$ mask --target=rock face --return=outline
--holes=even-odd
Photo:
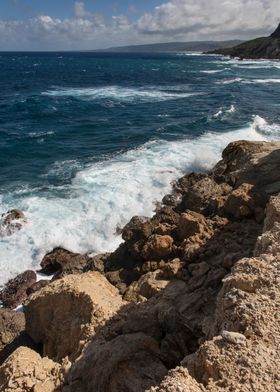
[[[26,325],[26,331],[32,337],[35,342],[43,344],[43,354],[58,361],[67,356],[72,358],[78,355],[82,343],[83,343],[96,333],[96,329],[105,324],[106,320],[110,319],[124,304],[116,289],[98,272],[90,272],[80,275],[70,275],[60,280],[51,283],[47,286],[39,291],[33,294],[25,305]]]
[[[228,55],[232,57],[238,57],[242,59],[246,58],[249,59],[257,59],[261,58],[276,59],[280,59],[280,24],[277,29],[268,37],[258,38],[240,44],[231,48],[221,49],[208,52],[210,54],[215,54]]]
[[[28,296],[27,291],[30,287],[36,283],[37,277],[35,271],[26,271],[15,278],[11,280],[6,284],[4,288],[0,293],[0,301],[3,303],[4,307],[11,308],[11,309],[15,308],[20,305],[25,301]]]
[[[121,230],[124,241],[114,253],[95,256],[82,269],[73,267],[79,273],[58,279],[31,295],[25,306],[27,323],[26,330],[35,341],[43,345],[43,354],[58,362],[69,356],[71,362],[60,389],[64,392],[89,392],[93,391],[124,392],[188,391],[193,392],[250,392],[277,391],[279,387],[280,344],[279,315],[280,293],[279,289],[280,235],[280,143],[248,142],[243,141],[230,144],[223,153],[223,158],[208,175],[189,173],[174,183],[173,193],[165,196],[163,206],[158,206],[153,218],[135,217]],[[55,260],[66,257],[75,260],[83,260],[79,256],[55,250]],[[98,268],[101,272],[81,272],[91,268]]]
[[[55,392],[60,390],[63,382],[63,369],[60,365],[47,358],[41,358],[40,355],[28,348],[20,347],[8,358],[0,368],[0,392],[18,392],[22,391],[27,392]]]
[[[17,209],[13,209],[3,214],[2,215],[0,219],[0,237],[5,236],[9,236],[13,234],[22,228],[23,224],[26,223],[26,218],[23,212]]]
[[[16,339],[20,337],[23,333],[25,329],[25,316],[21,313],[17,313],[13,311],[6,309],[0,309],[0,365],[4,361],[9,354],[11,354],[14,348],[14,344],[11,348],[11,346]],[[6,351],[5,349],[6,346]]]

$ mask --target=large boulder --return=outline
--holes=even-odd
[[[167,369],[159,358],[160,349],[156,340],[142,333],[133,333],[119,336],[114,339],[107,342],[94,341],[87,346],[84,351],[82,356],[78,359],[72,367],[68,377],[68,381],[69,385],[63,389],[63,392],[89,392],[93,391],[120,392],[143,392],[153,385],[157,385],[167,373]]]
[[[272,195],[280,192],[280,173],[279,169],[280,163],[280,142],[260,142],[238,141],[229,144],[223,152],[222,159],[215,167],[213,171],[214,178],[219,181],[224,181],[236,187],[244,183],[255,185],[258,192],[263,192],[267,195]]]
[[[25,328],[25,318],[23,313],[17,312],[7,309],[0,309],[0,365],[13,350],[13,342],[20,337],[23,332]]]
[[[90,272],[79,275],[69,275],[59,280],[53,282],[39,291],[33,294],[24,306],[26,318],[26,330],[34,341],[43,345],[43,354],[56,360],[60,360],[65,357],[75,358],[78,354],[82,344],[95,334],[98,329],[106,323],[106,321],[113,317],[124,304],[119,294],[117,289],[110,284],[105,277],[98,272]]]
[[[180,217],[177,229],[177,233],[178,237],[181,241],[187,238],[204,232],[207,231],[207,226],[206,221],[203,215],[200,214],[192,211],[187,210],[186,212],[181,214]]]
[[[1,215],[0,222],[0,237],[3,236],[9,236],[20,230],[22,227],[26,222],[26,218],[23,212],[17,209],[13,209]]]
[[[11,309],[15,308],[20,305],[26,300],[28,296],[27,291],[37,280],[37,276],[34,271],[28,270],[14,278],[9,281],[4,287],[0,293],[0,301],[3,303],[4,307],[11,308]]]
[[[64,374],[64,370],[62,366],[54,362],[48,358],[42,358],[37,352],[25,347],[20,347],[12,354],[8,358],[0,368],[0,392],[56,392],[60,391],[63,384]]]

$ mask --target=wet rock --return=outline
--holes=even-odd
[[[159,260],[167,258],[171,255],[172,252],[173,238],[169,236],[165,235],[166,236],[156,235],[152,235],[147,241],[143,247],[142,250],[142,255],[145,260]]]
[[[45,255],[43,259],[40,264],[41,268],[41,272],[47,275],[55,274],[55,279],[60,278],[69,274],[75,274],[82,273],[88,262],[88,257],[80,254],[74,253],[62,248],[55,248],[54,250]]]
[[[26,218],[23,212],[17,209],[13,209],[1,215],[0,222],[0,237],[3,236],[9,236],[20,230],[25,223],[26,223]]]
[[[27,289],[36,283],[37,277],[35,272],[29,270],[17,276],[16,278],[12,279],[8,282],[0,293],[0,301],[3,303],[4,307],[11,308],[11,309],[15,308],[20,305],[26,300],[27,296]]]
[[[29,300],[25,304],[24,309],[26,317],[26,331],[32,337],[34,341],[43,345],[43,354],[58,361],[67,356],[76,358],[81,348],[81,343],[86,341],[95,334],[96,330],[100,327],[118,311],[124,303],[116,288],[111,285],[104,276],[97,272],[90,272],[78,275],[69,275],[59,280],[53,282],[31,296]]]
[[[62,366],[54,362],[48,358],[41,358],[39,354],[32,350],[25,347],[20,347],[12,354],[7,359],[0,368],[0,392],[13,392],[17,391],[32,392],[52,392],[61,390],[64,378],[64,370]]]

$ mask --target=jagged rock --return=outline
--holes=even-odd
[[[99,341],[90,343],[85,349],[81,357],[76,361],[72,367],[68,377],[68,385],[63,390],[63,392],[94,391],[119,392],[141,392],[160,382],[167,372],[166,368],[159,358],[159,347],[156,340],[141,333],[134,333],[127,335],[121,335],[110,341],[106,342]]]
[[[0,368],[0,392],[56,392],[60,391],[63,384],[64,374],[63,366],[60,365],[47,358],[41,358],[39,354],[28,348],[24,347],[20,347],[12,354],[8,358]]]
[[[22,304],[26,299],[28,295],[26,290],[31,287],[36,282],[37,278],[35,271],[26,271],[16,277],[17,278],[12,279],[8,282],[0,293],[0,299],[5,307],[13,309]]]
[[[280,200],[279,196],[275,196],[270,198],[269,202],[266,207],[265,218],[263,232],[264,230],[264,233],[272,229],[274,225],[276,222],[280,222]]]
[[[141,253],[144,259],[147,260],[159,260],[167,258],[170,256],[172,252],[173,238],[169,236],[165,235],[166,236],[156,235],[151,235],[143,247]]]
[[[96,255],[94,256],[89,258],[86,265],[83,270],[83,272],[95,271],[99,271],[100,273],[104,273],[106,265],[106,263],[111,254],[109,253],[105,253],[103,254]]]
[[[280,160],[280,142],[258,142],[238,141],[229,144],[223,152],[223,159],[215,167],[213,171],[214,177],[215,178],[220,181],[224,181],[236,187],[243,183],[254,184],[260,196],[263,194],[263,204],[264,206],[267,200],[264,195],[272,195],[280,192],[280,174],[279,170]]]
[[[186,212],[181,214],[180,217],[177,229],[177,233],[180,240],[184,240],[184,239],[201,233],[205,231],[206,221],[203,215],[200,214],[192,211],[188,211]]]
[[[24,307],[26,318],[26,330],[35,342],[43,344],[43,354],[58,361],[67,356],[74,358],[78,355],[82,343],[89,339],[107,320],[114,316],[124,303],[116,288],[111,285],[104,276],[97,272],[89,272],[79,275],[69,275],[59,280],[53,282],[39,291],[33,294]]]
[[[254,186],[250,184],[242,184],[236,189],[232,191],[225,204],[225,211],[237,219],[241,219],[248,216],[253,215],[254,211],[253,199],[252,195]]]
[[[164,279],[164,274],[160,269],[155,271],[149,272],[146,274],[141,276],[138,281],[135,281],[127,290],[124,298],[127,300],[131,300],[135,298],[139,298],[138,296],[148,299],[152,297],[158,293],[163,289],[169,284],[169,280]]]
[[[0,309],[0,366],[8,355],[13,351],[6,346],[10,345],[11,347],[12,342],[17,338],[18,338],[25,328],[25,318],[23,313],[15,312],[11,310],[5,309]],[[5,346],[7,348],[4,352]]]
[[[80,254],[74,253],[62,248],[55,248],[53,251],[46,254],[40,264],[41,268],[42,268],[40,272],[49,275],[55,274],[55,278],[60,278],[67,275],[71,274],[82,273],[88,261],[88,257]]]
[[[39,281],[35,283],[31,286],[27,288],[26,293],[29,296],[38,291],[49,284],[51,282],[48,280],[39,280]]]
[[[140,239],[147,238],[152,234],[152,226],[149,218],[138,216],[134,216],[130,221],[123,229],[122,232],[122,236],[125,241],[139,241]]]
[[[179,188],[183,194],[182,202],[179,208],[183,211],[187,209],[194,211],[199,213],[210,214],[216,213],[219,209],[223,207],[225,201],[228,194],[231,190],[231,187],[227,184],[219,184],[211,177],[207,175],[201,174],[192,173],[182,178],[180,182]]]
[[[17,209],[13,209],[1,215],[0,222],[0,237],[3,236],[9,236],[20,230],[25,223],[26,223],[26,218],[23,212]]]
[[[190,376],[187,369],[183,367],[177,367],[177,368],[170,370],[164,380],[160,384],[159,386],[155,387],[150,387],[152,388],[145,392],[202,392],[206,390],[202,384],[198,384],[196,380]]]

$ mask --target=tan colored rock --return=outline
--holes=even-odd
[[[145,260],[159,260],[167,258],[171,255],[172,252],[173,238],[167,235],[162,236],[160,235],[152,235],[145,244],[142,249],[142,255]]]
[[[73,365],[68,376],[68,384],[63,390],[63,392],[88,392],[92,391],[109,392],[141,392],[160,382],[167,373],[167,369],[161,361],[159,357],[160,352],[158,342],[154,339],[142,333],[131,333],[129,334],[121,335],[107,342],[100,340],[94,340],[88,344],[82,354]]]
[[[192,211],[188,211],[186,212],[181,214],[180,217],[177,229],[178,237],[182,240],[189,237],[202,233],[205,229],[206,223],[204,216],[198,213]]]
[[[206,390],[203,385],[198,383],[195,379],[190,376],[187,369],[183,367],[177,367],[177,368],[170,370],[168,374],[160,384],[160,385],[155,387],[151,387],[147,392],[202,392]]]
[[[59,360],[67,356],[73,358],[77,356],[82,344],[92,336],[94,335],[97,329],[104,325],[107,320],[114,316],[124,303],[118,292],[118,290],[109,283],[105,277],[98,272],[90,272],[79,275],[70,275],[60,280],[53,282],[38,292],[34,293],[25,305],[26,323],[26,329],[35,342],[43,344],[44,355],[54,359]]]
[[[250,184],[242,184],[236,189],[232,191],[225,204],[225,211],[237,219],[241,219],[252,215],[254,211],[252,207],[253,207],[253,194],[254,186]]]
[[[269,202],[267,205],[265,214],[264,229],[263,228],[264,233],[272,229],[275,223],[276,222],[280,223],[280,197],[279,195],[277,196],[271,197]]]
[[[12,350],[11,346],[13,341],[20,336],[20,334],[24,331],[25,327],[25,318],[23,313],[18,313],[8,309],[0,309],[0,366],[9,354],[11,354]],[[6,346],[6,350],[4,350]]]
[[[169,280],[163,279],[163,273],[160,269],[155,271],[149,272],[146,274],[141,276],[139,280],[133,283],[128,289],[124,298],[128,300],[132,297],[132,294],[140,296],[148,299],[152,297],[158,293],[162,290],[169,284]]]
[[[8,358],[0,368],[0,392],[57,392],[61,391],[64,376],[62,366],[47,358],[41,358],[38,353],[25,347],[20,347]]]

